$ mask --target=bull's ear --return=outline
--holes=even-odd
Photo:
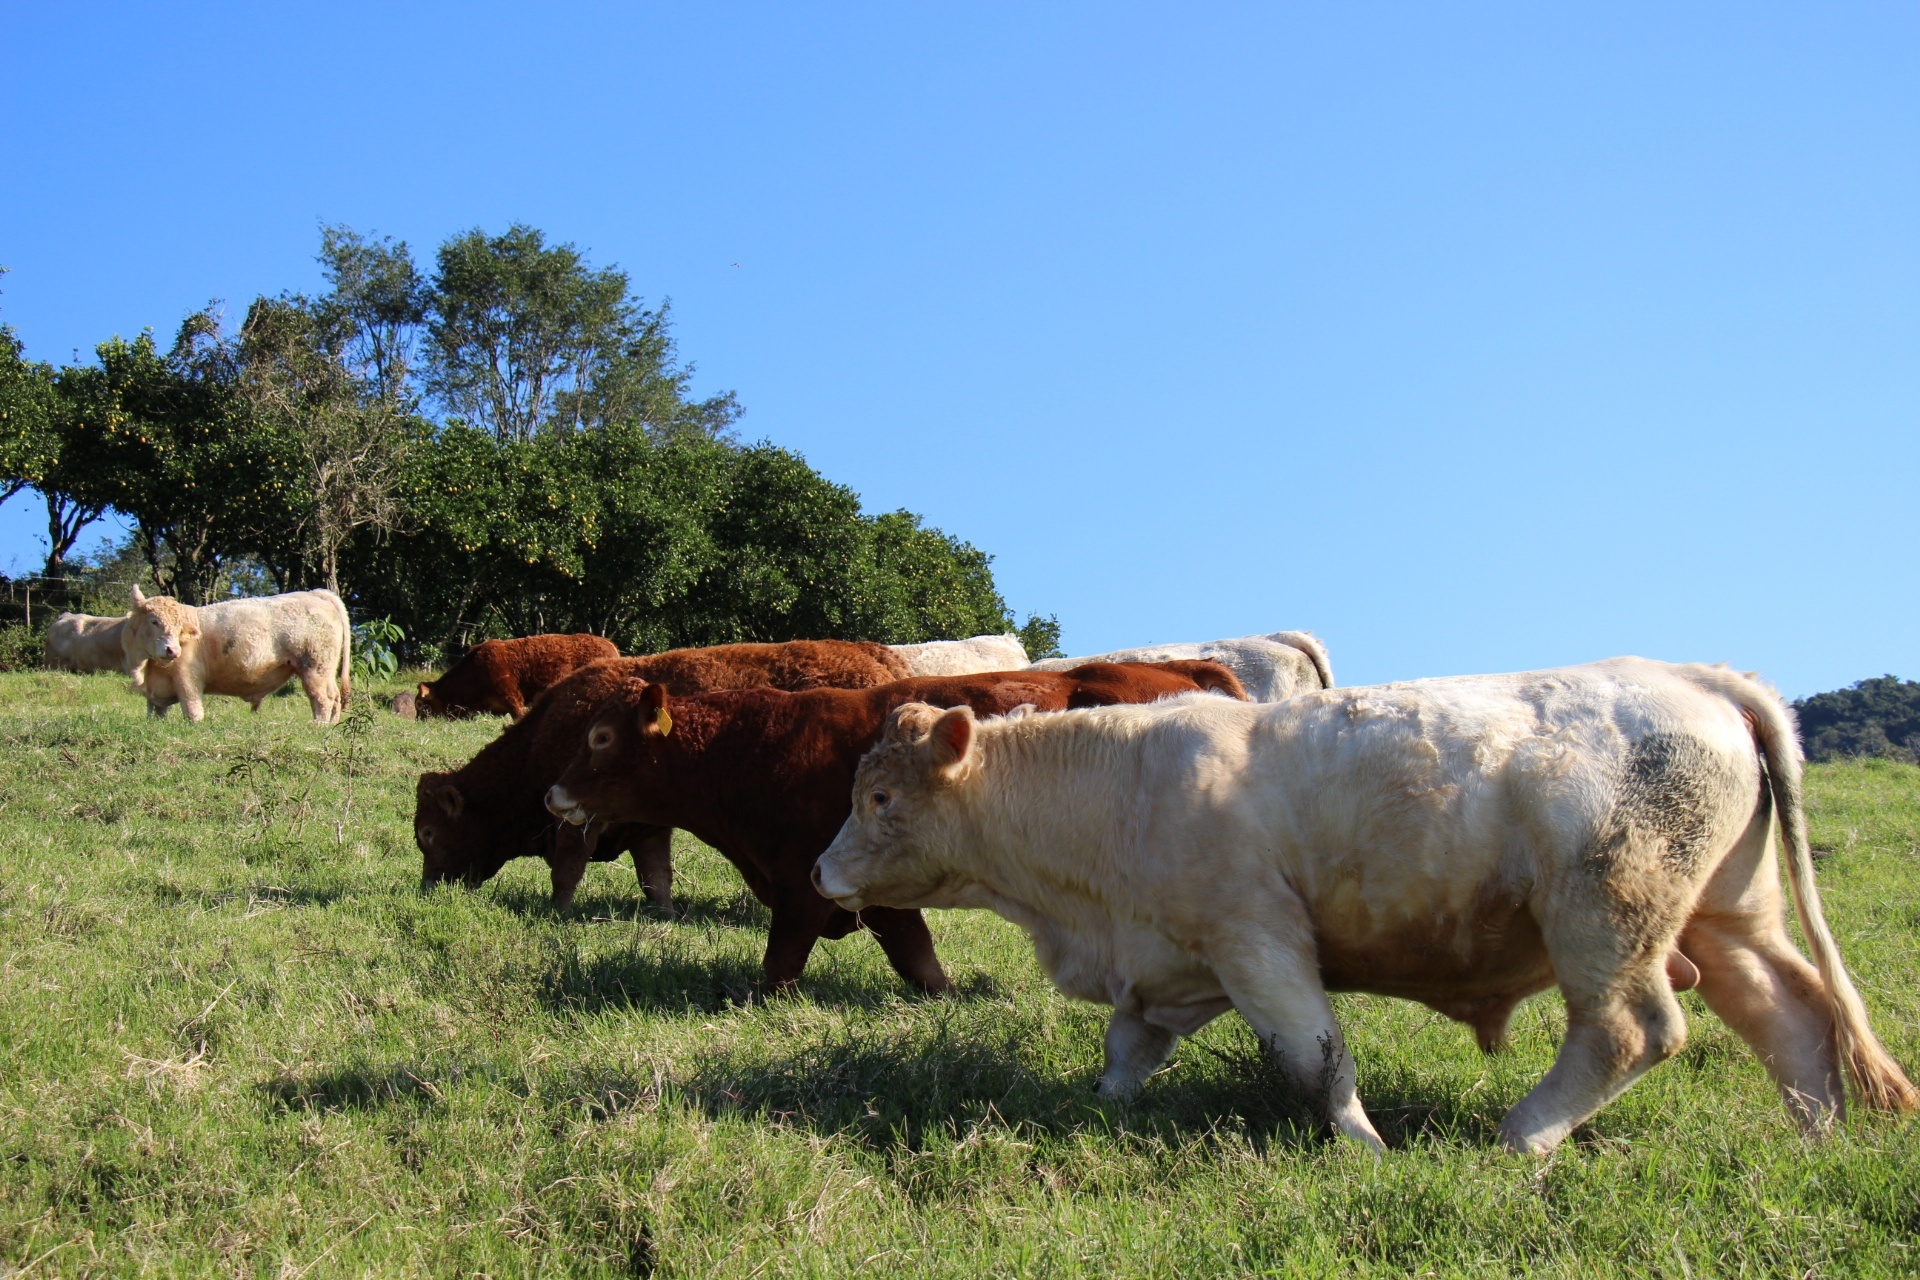
[[[971,706],[959,706],[946,711],[932,724],[929,736],[929,746],[936,769],[948,770],[965,762],[973,743],[975,719]]]
[[[464,797],[456,785],[448,784],[440,788],[437,797],[443,809],[450,818],[458,819],[462,815],[464,808]]]
[[[674,724],[669,709],[669,693],[663,685],[656,683],[649,683],[641,690],[638,713],[641,734],[664,737],[671,733]]]
[[[422,682],[417,685],[417,698],[424,699],[430,697],[430,689],[428,683]]]

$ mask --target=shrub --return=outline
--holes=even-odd
[[[43,643],[40,632],[25,625],[16,623],[0,627],[0,671],[17,671],[31,669],[42,665]]]

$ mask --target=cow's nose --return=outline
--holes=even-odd
[[[817,892],[821,892],[824,897],[824,883],[820,867],[817,862],[812,869],[811,874],[811,881]]]
[[[564,817],[566,810],[572,807],[569,803],[561,787],[556,783],[549,788],[546,794],[544,803],[548,811],[556,816]]]

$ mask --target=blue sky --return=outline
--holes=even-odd
[[[649,301],[669,296],[701,390],[736,389],[748,411],[741,433],[793,447],[878,510],[905,506],[996,555],[996,577],[1015,610],[1058,613],[1070,651],[1300,627],[1324,636],[1343,683],[1555,665],[1627,652],[1756,668],[1796,696],[1888,671],[1920,677],[1920,440],[1920,10],[1908,5],[622,5],[537,13],[520,6],[54,6],[7,2],[0,10],[0,263],[10,267],[0,308],[37,357],[59,360],[148,325],[165,335],[197,304],[318,284],[312,257],[322,219],[407,238],[424,258],[450,232],[526,221],[626,269]],[[19,498],[0,509],[0,568],[37,563],[40,510]]]

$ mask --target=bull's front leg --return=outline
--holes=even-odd
[[[176,685],[177,698],[187,720],[196,723],[204,718],[204,709],[201,690],[183,681],[178,681]]]
[[[1139,1012],[1117,1008],[1110,1021],[1105,1038],[1105,1068],[1095,1091],[1103,1098],[1122,1100],[1132,1097],[1142,1085],[1168,1058],[1179,1038],[1174,1032],[1148,1022]]]
[[[673,866],[672,861],[672,828],[655,828],[649,834],[635,840],[631,847],[631,855],[646,898],[654,905],[663,908],[670,908],[672,903]]]
[[[1290,898],[1264,911],[1248,912],[1258,923],[1224,923],[1205,955],[1230,1000],[1300,1088],[1323,1099],[1327,1115],[1339,1133],[1379,1153],[1386,1147],[1358,1099],[1355,1068],[1320,977],[1317,951],[1304,905]]]
[[[763,963],[766,980],[770,988],[777,991],[791,988],[797,983],[826,922],[837,909],[834,904],[809,892],[806,900],[795,894],[782,894],[769,904],[772,915]],[[821,904],[826,910],[816,909],[815,903]]]
[[[951,985],[937,957],[929,929],[919,910],[878,907],[869,907],[859,913],[861,923],[873,932],[895,970],[908,982],[924,991],[936,994],[947,992]]]

